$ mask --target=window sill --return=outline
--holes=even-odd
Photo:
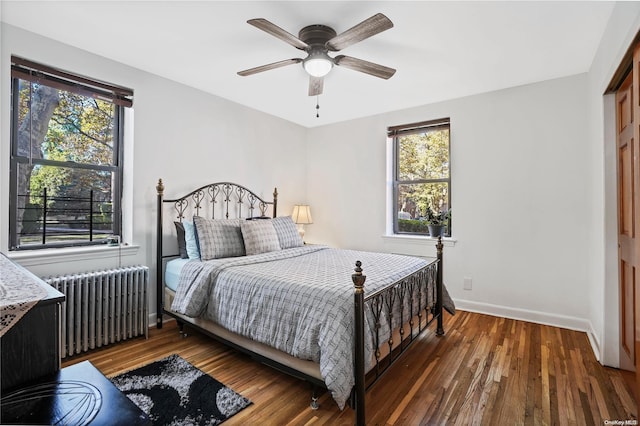
[[[403,244],[422,245],[431,245],[436,244],[437,238],[432,237],[428,236],[408,235],[401,235],[395,234],[393,235],[383,235],[382,237],[385,243]],[[452,237],[443,237],[442,239],[443,245],[447,247],[452,247],[456,245],[457,239]]]
[[[75,247],[50,249],[30,250],[9,252],[7,255],[10,259],[17,262],[21,265],[26,267],[57,263],[103,259],[116,259],[122,257],[136,255],[140,247],[137,245],[123,245],[116,246],[101,246]]]
[[[436,245],[437,239],[428,236],[408,235],[387,235],[382,236],[383,242],[383,246],[386,252],[412,256],[425,257],[432,258],[436,256]],[[455,246],[457,239],[449,237],[443,237],[442,241],[444,246],[449,247]]]

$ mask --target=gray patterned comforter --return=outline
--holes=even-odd
[[[428,264],[427,260],[414,257],[328,248],[324,246],[305,246],[251,256],[188,262],[183,269],[171,310],[193,317],[204,317],[217,323],[233,332],[263,343],[301,359],[312,360],[319,363],[322,376],[335,401],[343,408],[354,384],[353,368],[353,285],[350,278],[356,260],[360,260],[366,276],[365,291],[369,293],[393,283]],[[373,344],[368,331],[365,340],[365,359],[371,358]]]

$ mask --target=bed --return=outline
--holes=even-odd
[[[273,193],[273,200],[268,200],[243,186],[228,182],[217,182],[200,187],[178,198],[164,199],[164,184],[160,179],[157,185],[157,327],[162,328],[163,313],[175,318],[181,329],[187,324],[269,365],[307,381],[313,385],[312,408],[317,408],[317,387],[327,388],[341,409],[348,403],[356,410],[356,424],[365,424],[364,393],[431,323],[435,323],[437,336],[443,335],[443,308],[453,314],[456,310],[442,283],[442,241],[438,238],[436,259],[338,249],[325,246],[304,244],[290,216],[277,216],[277,188]],[[164,210],[172,209],[172,215],[165,215]]]

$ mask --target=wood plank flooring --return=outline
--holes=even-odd
[[[366,395],[367,425],[603,425],[610,421],[637,420],[637,406],[621,371],[601,366],[596,360],[585,333],[485,315],[460,311],[454,317],[445,314],[445,336],[440,338],[430,329]],[[251,400],[253,404],[224,423],[231,425],[261,424],[272,425],[353,425],[353,411],[347,407],[341,412],[326,391],[320,397],[321,408],[315,412],[309,408],[311,389],[309,384],[272,369],[191,330],[187,338],[180,337],[175,323],[169,322],[161,330],[151,329],[149,339],[138,338],[65,360],[64,366],[88,359],[107,376],[113,376],[175,353]]]

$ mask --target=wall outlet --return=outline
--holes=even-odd
[[[470,277],[464,277],[463,282],[463,289],[466,290],[472,290],[472,278]]]

